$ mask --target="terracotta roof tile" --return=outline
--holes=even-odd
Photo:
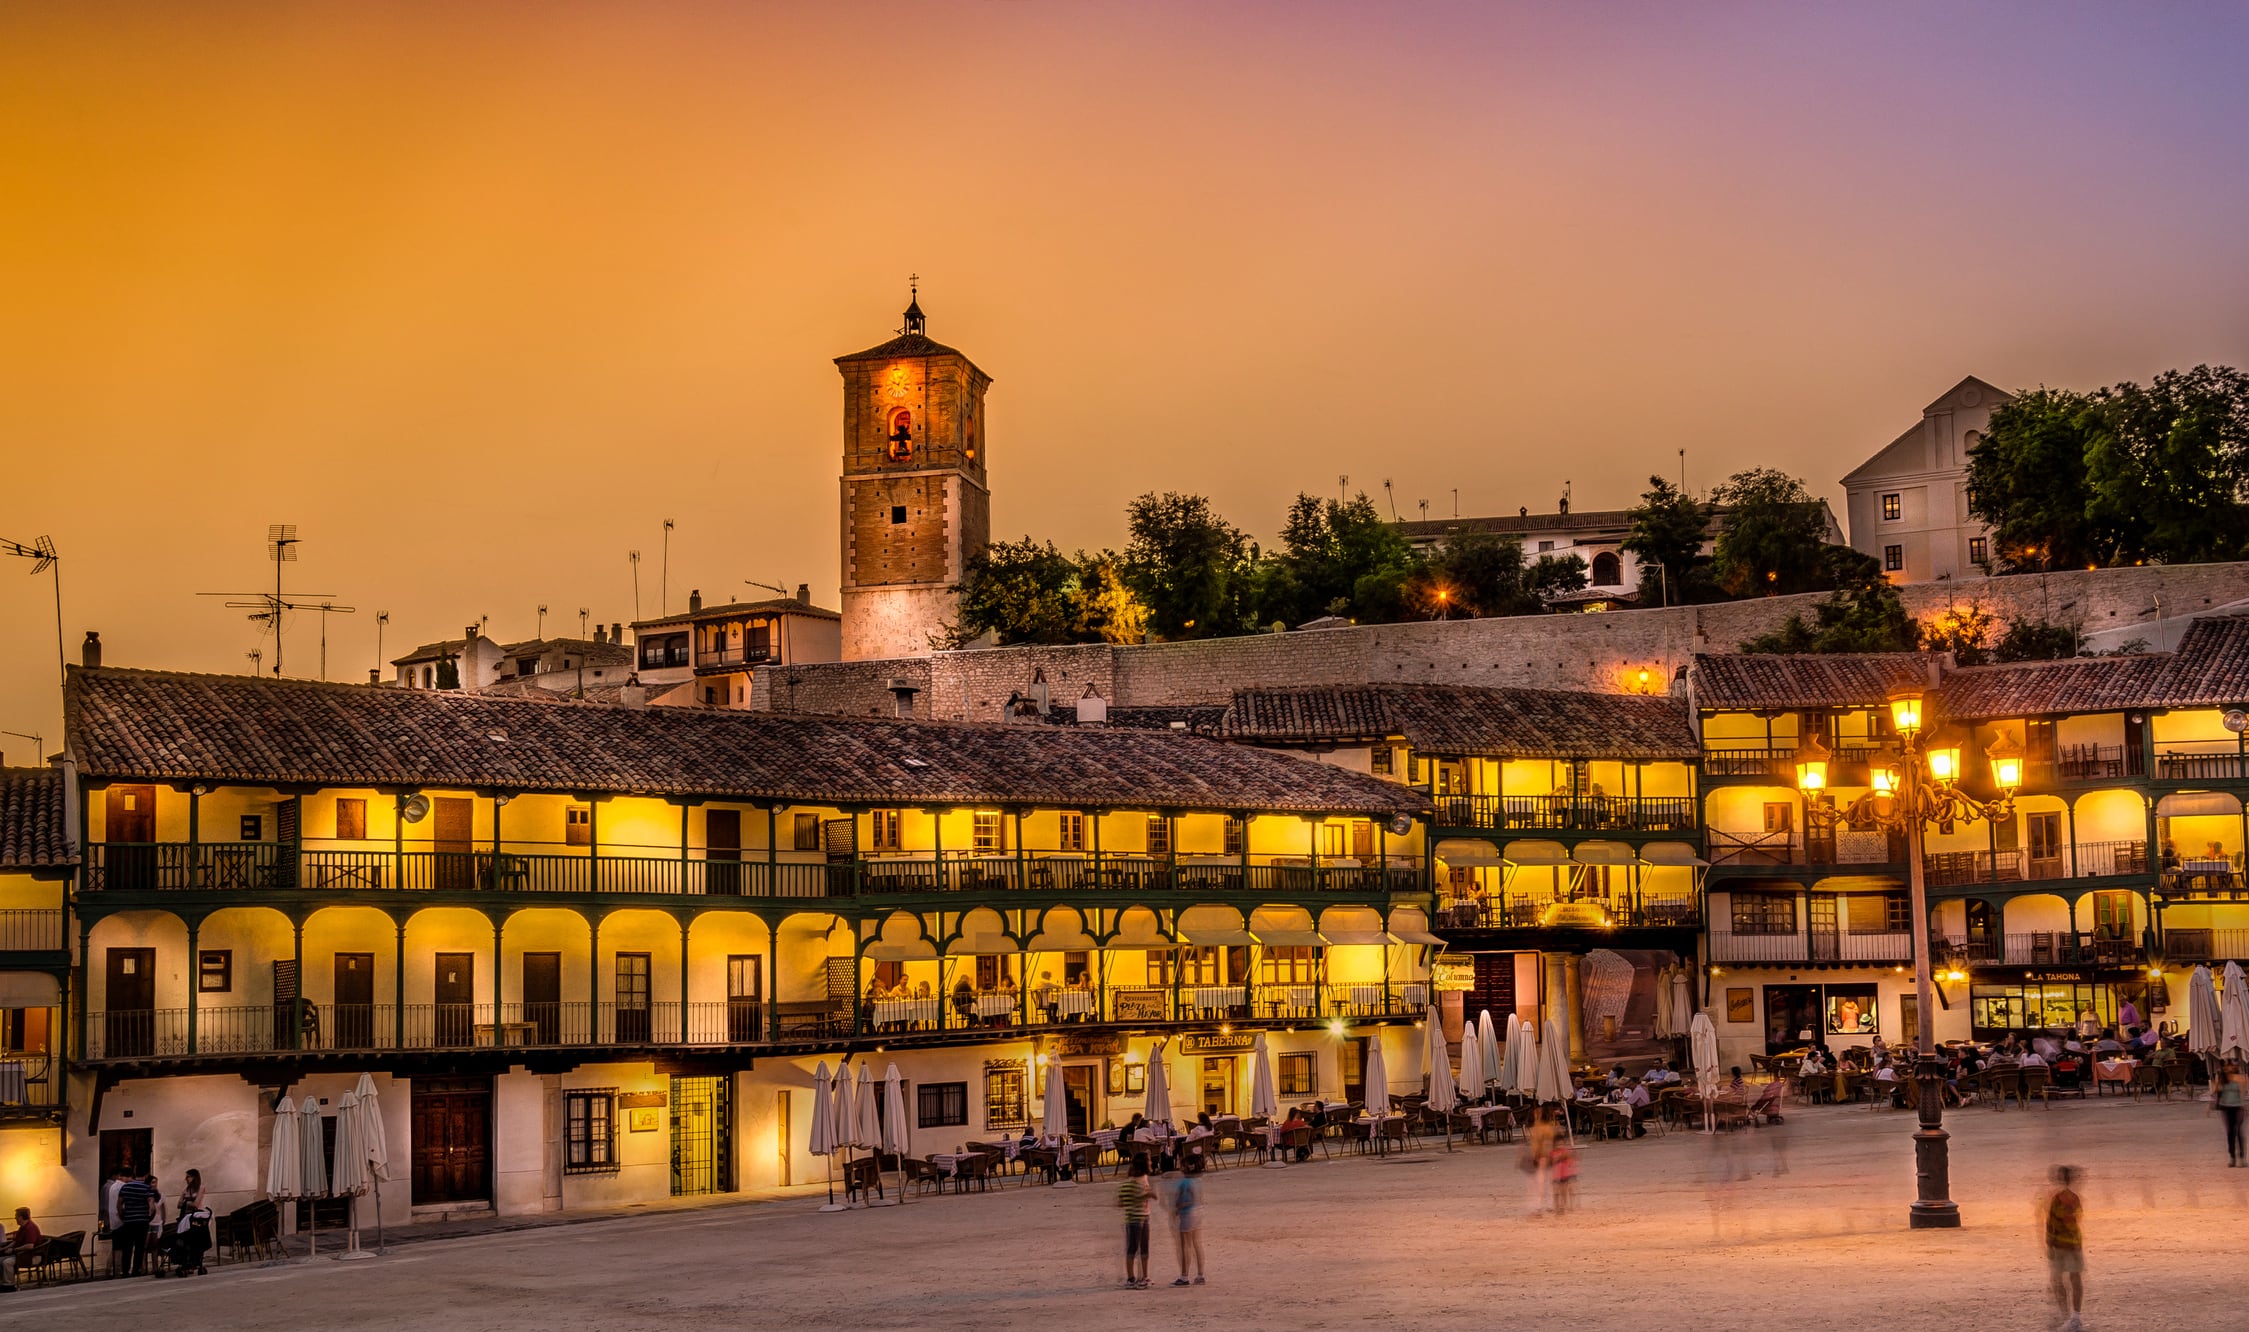
[[[2180,639],[2160,689],[2158,705],[2168,707],[2238,706],[2249,702],[2249,616],[2220,616],[2195,619]]]
[[[1962,721],[2107,712],[2152,705],[2173,662],[2168,655],[2150,655],[2123,657],[2084,658],[1960,668],[1947,673],[1937,693],[1942,714]]]
[[[73,667],[66,696],[66,725],[88,780],[212,780],[263,785],[307,784],[619,793],[838,804],[982,804],[1386,814],[1427,809],[1426,798],[1397,784],[1169,730],[976,724],[684,708],[641,708],[244,677]]]
[[[1435,754],[1498,757],[1617,758],[1689,758],[1697,751],[1683,702],[1671,698],[1537,689],[1428,685],[1349,685],[1285,689],[1248,689],[1234,693],[1223,732],[1228,738],[1263,743],[1347,742],[1401,735],[1416,749]]]
[[[1706,709],[1768,709],[1862,707],[1882,704],[1892,688],[1906,683],[1927,686],[1937,655],[1922,653],[1846,654],[1732,654],[1697,654],[1693,664],[1693,695],[1697,706]]]
[[[60,773],[50,768],[0,768],[0,869],[18,870],[76,865],[78,858],[66,838],[63,786]]]

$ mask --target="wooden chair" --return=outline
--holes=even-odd
[[[902,1160],[903,1187],[909,1187],[925,1193],[933,1190],[942,1193],[945,1174],[925,1158],[906,1157]]]
[[[2136,1100],[2141,1094],[2151,1093],[2162,1099],[2168,1099],[2169,1091],[2168,1069],[2144,1064],[2134,1068],[2130,1089]]]
[[[987,1191],[994,1171],[995,1156],[990,1152],[980,1151],[967,1156],[956,1166],[955,1192],[965,1192],[972,1183],[980,1192]]]
[[[2024,1103],[2034,1094],[2050,1111],[2051,1070],[2044,1067],[2031,1067],[2020,1070],[2020,1089],[2017,1100]]]

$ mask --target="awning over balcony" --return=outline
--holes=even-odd
[[[1189,908],[1181,913],[1177,922],[1177,931],[1183,942],[1200,947],[1249,946],[1259,941],[1244,925],[1242,913],[1230,907],[1203,905]]]
[[[1042,952],[1071,951],[1095,951],[1100,945],[1085,931],[1082,916],[1072,907],[1055,907],[1045,913],[1038,931],[1028,941],[1025,951]]]
[[[47,1008],[59,1006],[61,1002],[61,990],[55,978],[47,974],[27,972],[0,972],[0,1009]]]
[[[868,945],[864,954],[867,959],[880,962],[924,960],[935,960],[938,956],[934,944],[925,939],[907,942],[881,939]]]
[[[1434,850],[1434,858],[1453,868],[1474,868],[1497,867],[1504,863],[1499,849],[1489,842],[1481,839],[1453,838],[1439,841]]]
[[[1429,932],[1426,916],[1417,908],[1399,908],[1392,912],[1389,921],[1389,932],[1400,942],[1419,945],[1442,946],[1444,941]]]
[[[1315,930],[1259,930],[1256,935],[1258,942],[1267,947],[1324,947],[1333,942]]]
[[[2215,815],[2235,817],[2241,813],[2241,802],[2235,796],[2221,792],[2189,792],[2164,795],[2158,802],[2156,812],[2159,817],[2167,818]]]
[[[1249,929],[1265,947],[1325,947],[1329,941],[1314,928],[1311,914],[1302,908],[1268,907],[1252,910]]]
[[[1502,853],[1505,863],[1519,867],[1541,867],[1564,866],[1572,863],[1567,849],[1561,843],[1548,840],[1519,840],[1507,844]]]
[[[1021,950],[1014,940],[1004,935],[986,934],[965,935],[948,945],[946,951],[948,956],[987,956],[1013,954]]]
[[[1572,853],[1572,859],[1579,864],[1601,866],[1629,866],[1635,863],[1636,858],[1631,848],[1624,843],[1611,841],[1586,841],[1578,845]]]
[[[1654,866],[1675,866],[1699,868],[1707,868],[1710,862],[1695,855],[1695,850],[1690,844],[1681,842],[1650,842],[1641,849],[1640,858],[1646,864]]]
[[[1378,912],[1370,908],[1332,907],[1321,914],[1320,932],[1332,946],[1384,946],[1398,942],[1384,930],[1382,918]]]

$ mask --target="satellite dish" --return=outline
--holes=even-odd
[[[428,816],[431,806],[427,796],[416,794],[408,799],[401,808],[401,814],[407,823],[418,823]]]
[[[1404,836],[1410,834],[1414,826],[1414,818],[1409,814],[1401,812],[1394,814],[1390,824],[1390,830],[1394,835]]]
[[[2249,713],[2239,709],[2229,709],[2222,714],[2222,724],[2227,731],[2239,734],[2249,727]]]

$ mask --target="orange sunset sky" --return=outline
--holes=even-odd
[[[1697,489],[1755,463],[1787,467],[1824,492],[1961,376],[2086,387],[2186,364],[2249,360],[2244,11],[2228,7],[867,4],[199,4],[13,4],[0,18],[0,536],[60,543],[69,656],[98,627],[114,664],[244,670],[259,629],[196,593],[261,587],[265,524],[295,521],[306,543],[290,582],[360,608],[331,625],[330,677],[364,680],[384,608],[387,656],[488,615],[495,635],[527,638],[543,601],[550,631],[634,617],[627,550],[642,550],[641,611],[657,611],[661,520],[672,517],[671,597],[757,595],[745,577],[835,594],[839,380],[829,358],[885,339],[917,271],[932,333],[987,369],[995,535],[1119,544],[1124,500],[1147,489],[1195,489],[1266,541],[1294,492],[1394,485],[1400,516],[1550,507],[1567,479],[1580,507],[1623,506],[1684,447]],[[59,735],[50,588],[0,563],[0,729]],[[290,627],[291,674],[317,666],[317,628]]]

